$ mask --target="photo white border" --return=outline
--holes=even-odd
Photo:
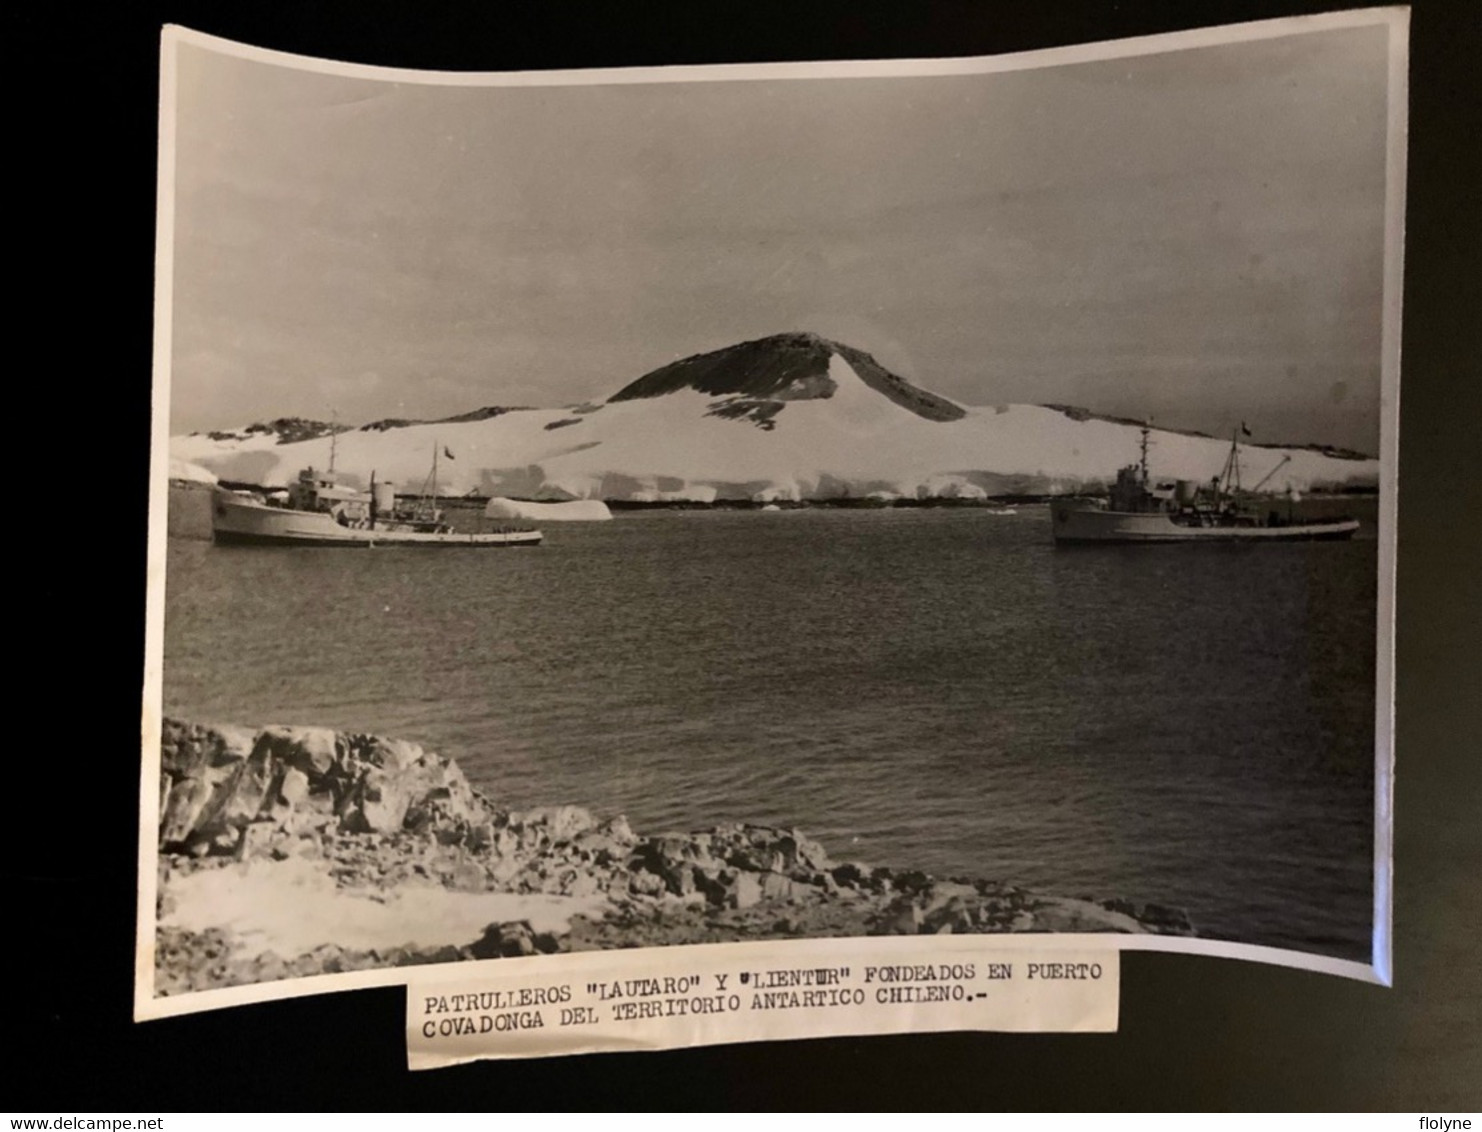
[[[1408,126],[1408,7],[1379,7],[1245,23],[996,56],[927,59],[701,65],[511,72],[426,71],[330,61],[253,47],[170,24],[161,31],[154,344],[148,542],[134,1005],[136,1022],[247,1004],[444,977],[455,970],[472,977],[490,964],[538,977],[610,968],[632,951],[611,950],[382,969],[306,977],[160,997],[154,991],[163,656],[169,468],[169,401],[172,361],[177,47],[183,43],[236,57],[320,74],[442,86],[509,87],[992,74],[1366,26],[1388,27],[1389,63],[1383,287],[1375,727],[1374,897],[1372,961],[1368,964],[1259,945],[1174,936],[1085,933],[980,935],[972,938],[986,951],[1036,948],[1180,953],[1258,962],[1392,986],[1394,632],[1405,179]],[[653,948],[678,962],[804,961],[811,956],[846,960],[853,950],[919,952],[930,947],[927,936],[740,942]]]

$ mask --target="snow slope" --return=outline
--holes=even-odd
[[[1058,409],[1021,404],[984,408],[963,407],[914,387],[884,370],[866,354],[808,335],[784,335],[685,360],[631,384],[606,403],[571,408],[510,410],[486,418],[342,431],[335,442],[336,469],[348,480],[391,480],[401,492],[419,492],[439,451],[439,489],[445,494],[475,494],[531,500],[824,499],[878,494],[914,498],[976,498],[984,495],[1066,493],[1105,482],[1138,456],[1137,426],[1098,418],[1077,419]],[[267,487],[286,485],[305,466],[327,467],[332,443],[328,435],[284,443],[273,432],[244,430],[172,438],[171,457],[203,467],[223,480]],[[1241,448],[1242,481],[1249,487],[1274,470],[1266,491],[1377,485],[1378,460],[1343,458],[1308,449]],[[1149,462],[1157,478],[1207,481],[1224,467],[1229,441],[1154,429]],[[703,361],[703,380],[689,381],[679,365]],[[766,348],[774,342],[786,353],[784,366]]]

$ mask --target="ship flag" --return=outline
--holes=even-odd
[[[1252,434],[1244,421],[1242,421],[1240,427],[1241,433],[1249,438]]]
[[[444,457],[450,460],[455,459],[454,455],[448,447],[444,446]]]

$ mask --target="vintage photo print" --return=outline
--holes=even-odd
[[[157,316],[136,1012],[141,1018],[341,988],[404,983],[435,968],[557,971],[587,952],[653,967],[671,953],[911,937],[914,948],[1135,948],[1229,955],[1388,983],[1391,648],[1407,13],[1389,7],[990,58],[489,74],[414,72],[291,57],[172,27],[163,33]]]

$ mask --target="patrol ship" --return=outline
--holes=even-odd
[[[502,527],[493,531],[459,532],[444,520],[444,513],[436,507],[436,447],[430,483],[419,504],[410,508],[398,507],[391,483],[377,483],[373,472],[369,492],[341,485],[333,471],[333,445],[330,472],[306,468],[287,490],[265,494],[216,490],[212,505],[213,540],[218,544],[366,547],[412,546],[425,547],[511,547],[537,545],[543,540],[541,530],[519,527]]]
[[[1288,490],[1286,511],[1273,507],[1258,511],[1239,487],[1239,429],[1235,432],[1223,472],[1206,486],[1190,480],[1156,483],[1148,471],[1149,426],[1140,431],[1139,462],[1120,468],[1106,500],[1063,498],[1052,503],[1052,530],[1056,544],[1240,541],[1300,541],[1349,539],[1359,528],[1358,520],[1348,517],[1297,520],[1292,512],[1298,494]],[[1250,491],[1258,491],[1275,469]]]

